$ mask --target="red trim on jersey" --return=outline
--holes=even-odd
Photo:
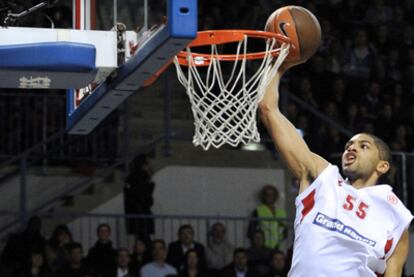
[[[386,244],[384,248],[384,251],[385,255],[389,252],[392,246],[393,242],[393,238],[392,238],[388,240],[387,240]]]
[[[302,215],[301,222],[302,222],[305,216],[311,211],[314,206],[315,202],[314,196],[315,196],[316,189],[313,189],[302,201],[302,203],[304,207],[302,211]]]

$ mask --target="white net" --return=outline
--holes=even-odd
[[[193,139],[193,144],[207,150],[212,146],[218,148],[225,144],[235,147],[241,144],[256,143],[260,142],[260,135],[257,128],[256,119],[256,110],[268,83],[275,75],[278,69],[289,53],[289,44],[282,44],[279,55],[275,61],[271,51],[277,44],[276,39],[268,39],[266,43],[266,53],[256,72],[250,76],[246,69],[247,62],[246,58],[248,37],[246,35],[243,40],[238,43],[236,53],[237,57],[233,63],[229,75],[223,75],[223,67],[221,63],[231,63],[220,61],[217,45],[211,45],[211,55],[208,59],[212,62],[205,69],[205,75],[201,75],[196,64],[204,61],[199,57],[193,57],[189,48],[187,48],[187,57],[188,69],[184,72],[176,57],[174,61],[177,71],[178,79],[185,88],[190,101],[194,118],[195,131]]]

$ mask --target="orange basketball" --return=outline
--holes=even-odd
[[[276,10],[276,11],[271,14],[266,23],[265,27],[265,31],[277,33],[289,37],[292,43],[287,61],[294,64],[303,63],[307,61],[317,50],[321,43],[321,27],[316,17],[308,10],[299,6],[286,6]]]

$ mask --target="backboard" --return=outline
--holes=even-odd
[[[69,1],[39,0],[35,6],[22,8],[18,11],[9,12],[7,22],[13,22],[20,16],[35,10],[42,10],[49,26],[41,28],[33,27],[21,27],[16,24],[3,24],[0,28],[0,88],[49,89],[67,89],[67,127],[69,134],[88,134],[112,111],[126,99],[160,72],[160,70],[170,63],[173,57],[197,36],[197,0],[75,0]],[[72,24],[60,24],[59,18],[67,18],[67,10],[72,11]],[[66,12],[62,13],[63,7]]]

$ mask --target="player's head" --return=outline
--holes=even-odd
[[[391,159],[391,151],[385,142],[381,139],[369,133],[360,133],[355,135],[346,143],[344,152],[342,156],[342,168],[345,176],[349,178],[351,182],[357,179],[370,177],[374,174],[378,180],[383,175],[387,173],[390,167]]]

